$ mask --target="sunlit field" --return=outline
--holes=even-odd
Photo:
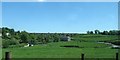
[[[4,52],[9,51],[11,51],[12,57],[13,58],[81,58],[81,55],[82,53],[85,54],[85,58],[115,58],[116,49],[112,49],[110,45],[107,45],[103,43],[97,43],[97,41],[101,41],[105,40],[104,41],[117,39],[118,36],[114,36],[102,35],[82,35],[74,37],[73,36],[73,40],[68,42],[57,42],[49,43],[45,44],[35,45],[31,47],[27,47],[15,48],[9,48],[3,49],[3,59],[5,55],[4,56]],[[78,46],[76,47],[63,47],[65,46]]]

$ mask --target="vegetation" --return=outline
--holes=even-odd
[[[2,44],[3,50],[2,57],[5,57],[4,52],[9,51],[13,52],[12,53],[12,57],[15,58],[46,58],[80,58],[80,54],[83,53],[84,53],[86,58],[115,58],[115,54],[116,50],[111,48],[111,46],[103,43],[97,43],[100,42],[109,42],[115,44],[120,45],[120,41],[119,37],[120,35],[120,31],[118,30],[105,31],[101,32],[99,30],[91,31],[87,31],[87,34],[68,33],[29,33],[25,31],[16,31],[13,29],[11,29],[4,27],[2,29]],[[70,36],[72,40],[73,41],[65,42],[60,41],[62,36]],[[33,44],[35,45],[32,47],[26,47],[28,48],[22,47],[28,43]],[[66,46],[77,46],[79,47],[74,47],[68,48],[70,47],[63,47]]]
[[[109,40],[116,35],[120,35],[120,31],[118,30],[113,30],[100,32],[99,30],[91,31],[87,31],[87,36],[82,37],[82,35],[80,34],[70,33],[72,34],[68,33],[29,33],[25,31],[15,31],[14,29],[10,29],[6,27],[3,27],[2,30],[2,37],[3,41],[2,39],[3,43],[3,46],[2,44],[3,48],[6,48],[10,46],[8,45],[18,45],[22,43],[23,43],[38,44],[40,44],[38,43],[44,44],[52,42],[59,42],[60,41],[60,37],[63,36],[67,35],[71,37],[80,37],[79,39],[82,41],[82,40],[86,41],[85,38],[90,37],[94,37],[93,34],[98,35],[95,37],[101,40],[105,40],[104,41],[106,40],[102,39],[102,37],[105,37],[105,35],[110,35],[105,38]],[[88,39],[90,40],[99,41],[92,38]],[[118,39],[118,37],[115,37],[117,39],[115,40],[119,40]],[[114,36],[111,36],[111,35],[115,35]],[[85,33],[84,35],[86,35]],[[75,39],[77,38],[73,38]],[[120,41],[118,41],[116,41],[118,42]]]
[[[92,42],[94,43],[87,42],[83,42],[71,41],[69,42],[62,42],[50,43],[43,45],[36,45],[32,47],[23,48],[25,47],[19,48],[11,48],[3,49],[3,52],[4,52],[7,51],[11,51],[12,53],[12,57],[15,58],[80,58],[81,53],[84,53],[86,58],[115,58],[115,54],[116,50],[114,49],[110,49],[109,47],[111,46],[103,44],[99,44]],[[76,45],[81,47],[79,48],[70,48],[62,47],[60,46],[65,46],[67,45]],[[5,56],[4,53],[3,53],[3,57]]]
[[[14,31],[14,29],[11,29],[4,27],[2,29],[2,37],[3,41],[2,39],[3,43],[3,46],[2,44],[3,48],[6,48],[10,46],[8,45],[15,45],[23,43],[27,43],[36,44],[40,43],[45,44],[51,42],[58,42],[60,39],[60,34],[54,33],[29,33],[25,31]]]

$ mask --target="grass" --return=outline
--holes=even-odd
[[[114,36],[100,35],[81,35],[79,36],[72,37],[74,38],[74,41],[66,42],[62,42],[50,43],[42,45],[36,45],[32,47],[23,48],[25,47],[19,48],[9,48],[3,49],[2,57],[4,58],[5,56],[4,52],[5,53],[7,51],[11,51],[12,55],[12,58],[81,58],[81,54],[83,53],[85,54],[85,58],[115,58],[116,49],[115,51],[115,49],[111,49],[109,45],[103,44],[99,44],[94,41],[104,41],[115,40],[119,37],[118,36]],[[82,48],[73,48],[59,47],[61,46],[65,46],[67,45],[75,45],[80,47]]]
[[[2,46],[1,48],[2,44],[2,38],[0,36],[0,59],[2,59]]]
[[[93,57],[98,58],[114,58],[115,56],[115,50],[113,49],[107,48],[109,47],[105,45],[101,45],[101,44],[97,46],[104,46],[104,49],[103,47],[101,48],[95,48],[93,47],[98,45],[94,45],[97,43],[88,43],[88,44],[84,42],[82,44],[82,42],[77,45],[83,46],[86,48],[71,48],[59,47],[62,45],[70,45],[70,43],[73,43],[73,45],[77,42],[68,42],[62,43],[64,42],[60,42],[56,43],[50,43],[46,45],[40,46],[42,45],[37,45],[33,47],[21,48],[13,48],[3,49],[3,52],[4,52],[6,51],[11,51],[12,53],[12,57],[15,58],[25,58],[23,57],[28,58],[32,58],[30,57],[35,58],[80,58],[81,53],[84,53],[85,54],[87,58]],[[4,57],[4,53],[3,54],[3,58]]]
[[[118,35],[80,35],[78,36],[72,37],[76,40],[81,41],[93,41],[91,42],[96,41],[108,41],[120,39],[118,37]]]

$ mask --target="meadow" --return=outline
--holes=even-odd
[[[2,44],[2,38],[0,36],[0,59],[2,59],[2,46],[1,48]]]
[[[10,51],[12,55],[12,58],[81,58],[81,54],[83,53],[85,54],[85,58],[115,58],[116,50],[117,49],[112,49],[110,45],[107,45],[103,43],[96,43],[99,41],[109,41],[118,39],[118,36],[112,35],[81,35],[72,37],[73,39],[72,41],[66,42],[57,42],[49,43],[45,44],[35,45],[31,47],[27,47],[13,48],[6,48],[1,50],[3,50],[2,53],[3,51],[2,56],[4,59],[5,55],[4,53],[7,51]],[[79,46],[77,47],[63,47],[65,46]]]

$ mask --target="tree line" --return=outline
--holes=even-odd
[[[87,34],[96,34],[109,35],[120,35],[120,30],[116,30],[104,31],[102,32],[98,30],[93,30],[95,31],[87,31]]]
[[[1,38],[2,36],[2,47],[5,48],[9,47],[11,45],[18,45],[22,46],[26,44],[26,43],[33,44],[44,44],[52,42],[59,42],[61,37],[64,36],[71,36],[75,34],[65,33],[31,33],[24,31],[15,31],[14,29],[6,28],[8,27],[4,27],[0,28],[0,30],[2,30],[1,34],[2,32],[2,34]]]
[[[8,27],[4,27],[0,28],[0,33],[2,34],[1,38],[2,36],[2,47],[5,48],[12,46],[16,46],[20,47],[26,44],[26,43],[33,44],[44,44],[52,42],[59,42],[60,41],[62,36],[70,36],[71,37],[78,36],[81,34],[73,33],[31,33],[24,31],[15,31],[14,29],[6,28]],[[105,31],[101,32],[98,30],[94,30],[96,31],[87,31],[87,34],[95,34],[110,35],[120,35],[120,31],[118,30]]]

